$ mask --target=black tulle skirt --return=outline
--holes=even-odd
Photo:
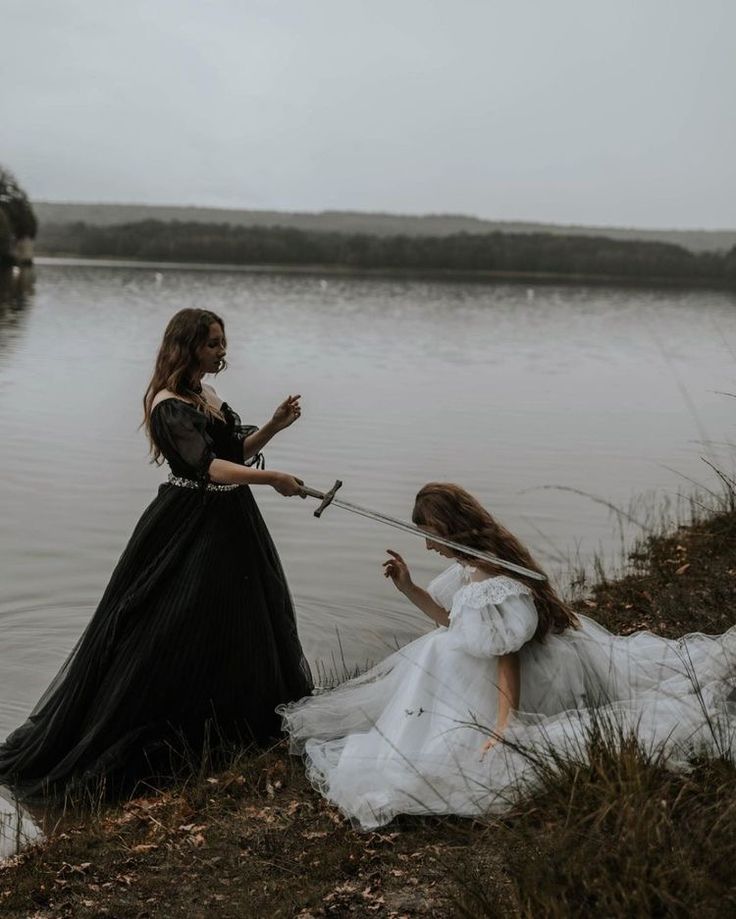
[[[0,744],[0,780],[25,799],[57,795],[75,788],[103,787],[109,796],[131,792],[141,780],[160,780],[239,745],[265,742],[280,735],[280,720],[274,712],[275,706],[300,698],[312,690],[311,676],[298,639],[293,605],[278,555],[248,486],[218,493],[164,484],[140,520],[114,572],[96,612],[75,647],[26,722]]]

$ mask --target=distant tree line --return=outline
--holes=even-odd
[[[306,231],[282,227],[241,227],[224,224],[150,220],[122,225],[102,226],[83,223],[45,225],[38,245],[46,254],[63,254],[84,257],[114,257],[158,261],[205,262],[239,265],[316,265],[363,269],[403,269],[417,271],[473,271],[618,277],[632,279],[660,278],[683,281],[697,280],[736,284],[736,246],[728,253],[709,252],[694,253],[674,244],[644,241],[626,241],[600,237],[546,234],[466,233],[440,237],[414,236],[383,236]]]

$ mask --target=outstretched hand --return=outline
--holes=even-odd
[[[289,395],[275,410],[272,417],[272,422],[278,430],[282,430],[295,422],[301,415],[300,397],[302,397],[298,394],[296,395]]]
[[[387,549],[387,553],[392,557],[383,562],[384,573],[385,577],[390,577],[395,585],[402,593],[406,593],[413,585],[409,569],[401,555],[393,550]]]

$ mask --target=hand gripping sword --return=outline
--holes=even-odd
[[[335,498],[336,493],[343,483],[337,479],[334,485],[328,492],[321,492],[302,484],[300,494],[304,497],[312,497],[321,501],[320,505],[314,512],[314,516],[319,518],[326,508],[332,504],[353,513],[398,529],[433,541],[514,572],[541,581],[547,580],[544,575],[520,565],[498,558],[490,554],[437,535],[428,533],[414,525],[375,511]]]

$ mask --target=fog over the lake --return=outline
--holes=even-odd
[[[316,0],[312,2],[144,0],[84,0],[11,2],[3,4],[0,75],[1,161],[12,169],[34,199],[168,203],[293,210],[345,209],[415,213],[460,212],[491,218],[659,227],[733,227],[736,223],[736,121],[734,117],[736,6],[731,0],[631,0],[613,2],[518,0]]]

